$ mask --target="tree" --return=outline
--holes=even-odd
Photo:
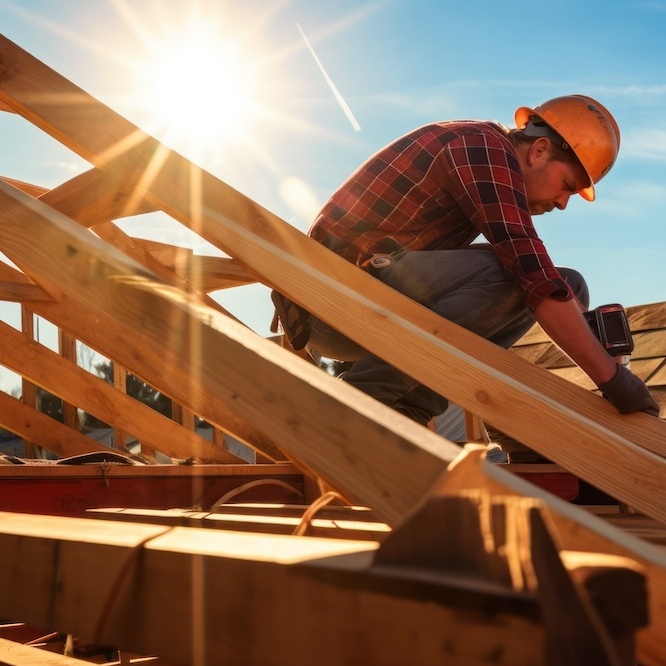
[[[172,417],[172,403],[171,399],[141,379],[131,374],[127,374],[126,381],[126,391],[128,395],[136,399],[160,413],[170,418]],[[95,370],[99,376],[108,382],[113,384],[113,363],[109,361],[95,365]]]

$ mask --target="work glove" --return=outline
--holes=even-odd
[[[654,416],[659,416],[660,408],[644,382],[624,366],[618,364],[616,373],[612,379],[598,386],[604,395],[620,413],[626,414],[638,411],[644,411]]]

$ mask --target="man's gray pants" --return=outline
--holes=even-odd
[[[509,348],[526,333],[535,321],[534,313],[526,306],[521,288],[510,278],[489,246],[473,246],[465,249],[433,251],[405,251],[397,254],[390,265],[375,274],[378,279],[449,320],[505,348]],[[367,353],[359,346],[316,318],[311,317],[312,332],[307,348],[326,358],[357,361],[342,377],[345,381],[385,404],[424,424],[447,409],[447,400],[373,354]],[[557,268],[585,307],[589,305],[589,294],[584,278],[574,269]]]

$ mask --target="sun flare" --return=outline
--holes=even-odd
[[[205,39],[199,30],[197,36],[180,38],[177,42],[164,45],[144,67],[144,82],[142,89],[143,106],[150,111],[152,129],[171,139],[196,144],[226,138],[237,137],[247,132],[253,111],[253,97],[257,87],[250,63],[239,48],[223,44],[221,40]]]

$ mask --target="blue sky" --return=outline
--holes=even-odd
[[[567,209],[537,218],[537,228],[556,263],[576,267],[588,278],[593,305],[619,301],[626,306],[666,300],[666,2],[564,1],[549,6],[521,1],[380,0],[376,2],[291,0],[0,0],[0,32],[108,105],[301,230],[306,231],[319,206],[364,159],[393,138],[428,121],[455,118],[494,119],[511,126],[516,106],[536,104],[560,94],[581,93],[596,97],[614,113],[622,131],[622,147],[616,167],[597,188],[597,200],[593,205],[578,198]],[[47,187],[56,186],[89,166],[21,119],[1,114],[0,173]],[[229,309],[262,335],[267,334],[271,311],[267,291],[257,286],[216,295]],[[169,220],[155,215],[122,223],[134,235],[192,246],[200,254],[211,251]],[[194,46],[206,54],[211,67],[185,66]],[[361,129],[357,132],[331,87],[331,81]],[[297,27],[302,29],[330,81],[326,79]],[[181,104],[201,97],[200,104]]]

